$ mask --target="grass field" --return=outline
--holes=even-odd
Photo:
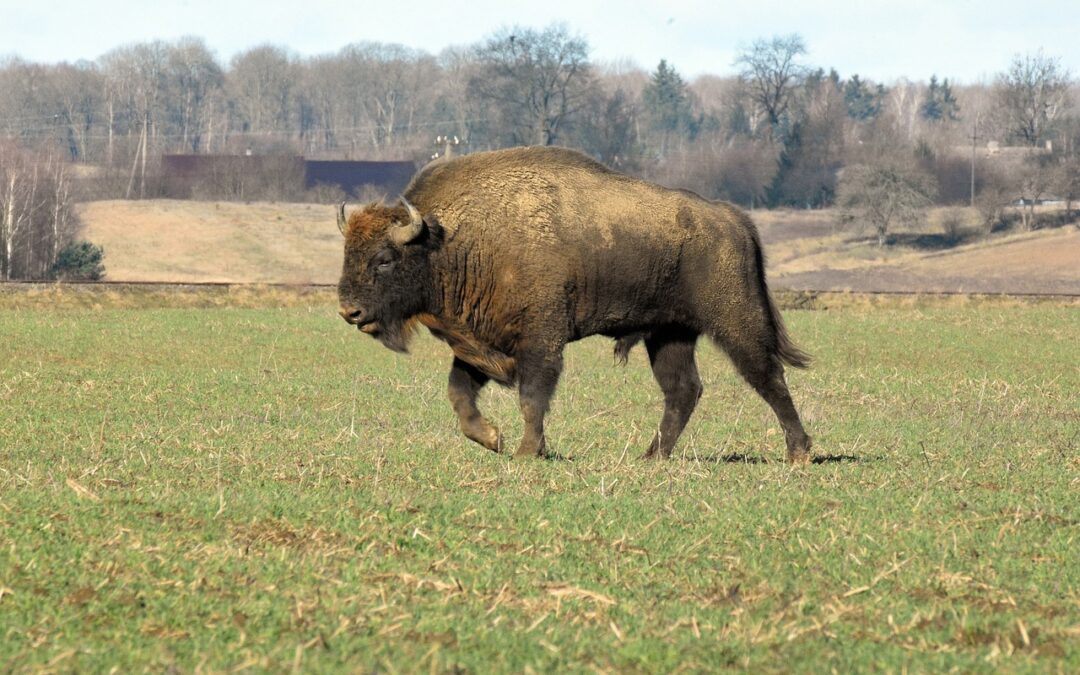
[[[407,358],[392,354],[340,322],[331,303],[283,308],[149,309],[68,306],[48,301],[0,314],[0,670],[286,670],[679,672],[745,667],[757,671],[1077,671],[1080,667],[1080,376],[1076,352],[1080,313],[1075,307],[986,303],[787,312],[791,332],[817,357],[814,369],[790,373],[792,389],[816,442],[817,463],[801,468],[782,465],[782,436],[771,415],[709,344],[698,348],[707,392],[672,462],[647,463],[637,458],[659,418],[661,400],[640,350],[625,369],[612,365],[611,342],[590,339],[572,347],[549,427],[549,443],[568,460],[511,462],[461,438],[444,394],[449,349],[425,336]],[[514,443],[521,428],[512,391],[491,389],[481,402]]]

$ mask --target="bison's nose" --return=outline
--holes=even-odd
[[[364,317],[364,311],[350,306],[342,305],[339,309],[340,316],[348,323],[356,325],[360,324]]]

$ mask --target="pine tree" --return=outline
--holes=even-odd
[[[667,64],[666,60],[661,60],[649,83],[644,89],[642,93],[645,114],[650,121],[650,127],[660,135],[660,156],[666,154],[670,137],[677,134],[688,134],[692,132],[692,120],[690,103],[686,85],[679,74]]]
[[[958,118],[959,106],[952,92],[947,77],[939,84],[936,75],[932,75],[928,87],[927,93],[923,103],[920,108],[920,113],[924,119],[932,121],[953,121]]]
[[[844,85],[844,97],[848,116],[857,120],[867,120],[875,118],[881,109],[885,91],[881,84],[872,90],[869,84],[861,79],[856,73]]]
[[[948,78],[944,78],[940,89],[941,97],[941,101],[940,105],[942,112],[943,118],[952,121],[958,120],[959,107],[958,103],[952,93]]]

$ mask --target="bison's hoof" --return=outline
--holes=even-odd
[[[542,442],[538,444],[530,443],[523,441],[514,454],[514,459],[529,458],[541,458],[545,457],[545,444]]]
[[[811,460],[811,456],[809,452],[795,452],[793,453],[789,452],[786,457],[786,463],[794,465],[802,465],[809,464]]]
[[[495,427],[490,425],[480,426],[478,425],[474,426],[462,424],[462,430],[467,438],[487,449],[497,453],[501,452],[503,448],[503,440],[501,435]]]
[[[645,451],[641,458],[643,460],[661,460],[668,459],[671,453],[671,449],[663,450],[660,443],[659,439],[654,438],[650,445]]]
[[[496,430],[493,426],[478,442],[484,447],[494,452],[499,453],[503,450],[503,440],[497,429]]]

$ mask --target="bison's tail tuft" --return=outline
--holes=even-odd
[[[769,320],[772,325],[775,342],[773,354],[782,363],[799,368],[808,368],[812,360],[811,356],[796,345],[789,337],[781,314],[772,297],[767,285],[765,275],[765,259],[763,250],[755,228],[752,230],[754,242],[757,282],[768,312]]]
[[[775,356],[784,364],[799,368],[808,368],[812,361],[812,357],[792,342],[788,335],[780,313],[766,288],[766,300],[768,304],[772,322],[774,326],[776,338]]]

